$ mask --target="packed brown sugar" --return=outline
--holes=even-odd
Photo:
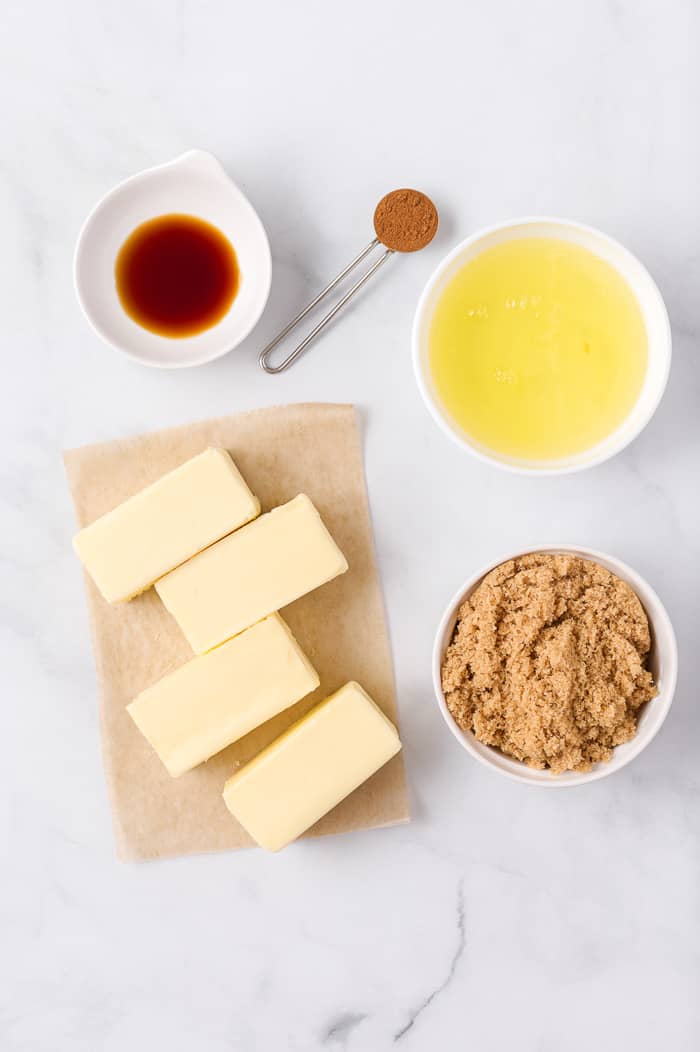
[[[613,748],[635,736],[640,708],[658,693],[646,663],[650,648],[649,623],[638,597],[627,584],[595,562],[571,556],[534,553],[506,562],[491,572],[460,608],[456,628],[442,665],[442,684],[448,708],[461,729],[472,731],[479,740],[537,769],[585,771],[611,757]]]

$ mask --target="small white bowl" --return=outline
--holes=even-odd
[[[421,394],[431,414],[441,428],[464,449],[480,459],[516,473],[534,475],[553,475],[573,472],[599,464],[619,452],[638,435],[654,414],[665,388],[671,363],[671,332],[667,311],[657,286],[641,262],[619,243],[598,230],[572,221],[546,217],[514,220],[479,231],[458,245],[438,266],[429,279],[419,300],[413,324],[412,343],[414,370]],[[435,307],[447,284],[464,265],[485,250],[505,241],[528,237],[557,238],[575,243],[599,256],[617,269],[636,297],[646,326],[648,342],[648,367],[639,398],[627,417],[617,429],[594,447],[566,458],[548,461],[519,459],[502,455],[480,444],[453,420],[436,391],[429,364],[429,329]]]
[[[116,187],[101,200],[84,223],[77,242],[74,261],[74,281],[78,300],[88,321],[107,343],[143,364],[163,368],[177,368],[202,364],[220,357],[240,344],[257,322],[267,302],[271,281],[271,254],[265,230],[255,210],[215,157],[203,151],[193,149],[168,163],[139,172]],[[229,311],[215,326],[195,335],[182,338],[165,337],[141,327],[126,314],[117,295],[114,264],[120,248],[131,232],[144,221],[168,213],[192,214],[213,224],[231,241],[237,256],[241,278],[240,287]]]
[[[439,708],[448,727],[466,751],[484,765],[512,779],[549,788],[562,788],[598,780],[621,769],[642,752],[658,732],[670,709],[677,680],[677,645],[671,621],[657,594],[643,578],[623,562],[611,556],[591,549],[572,545],[541,545],[501,556],[467,580],[448,604],[437,629],[433,652],[433,684]],[[544,552],[554,554],[572,554],[598,563],[629,584],[640,599],[648,618],[651,631],[651,646],[649,665],[658,689],[658,695],[644,706],[639,717],[637,732],[632,740],[616,747],[610,760],[596,765],[588,772],[568,772],[556,775],[548,771],[534,769],[479,741],[471,732],[463,731],[455,722],[447,706],[441,686],[441,668],[445,652],[452,638],[460,606],[477,587],[488,573],[502,563],[533,552]]]

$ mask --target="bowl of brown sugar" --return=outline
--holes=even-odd
[[[440,711],[454,736],[475,759],[513,779],[548,787],[564,787],[597,780],[625,766],[648,745],[660,728],[670,708],[677,680],[677,646],[671,621],[657,594],[639,574],[613,556],[578,546],[540,546],[500,558],[467,580],[448,604],[437,631],[433,655],[433,680]]]

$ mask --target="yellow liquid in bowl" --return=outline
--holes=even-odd
[[[448,413],[469,438],[494,453],[525,460],[556,460],[583,452],[606,438],[624,421],[640,395],[647,367],[647,334],[641,310],[629,286],[615,268],[580,245],[554,238],[528,238],[509,240],[486,250],[464,265],[447,284],[436,305],[429,328],[429,362],[435,389]]]

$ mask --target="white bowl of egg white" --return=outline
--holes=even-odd
[[[604,778],[620,770],[632,761],[650,744],[661,728],[670,710],[676,687],[678,671],[678,657],[676,637],[671,620],[658,594],[642,576],[622,561],[608,554],[576,545],[552,545],[544,544],[504,554],[468,578],[451,598],[439,622],[434,641],[432,659],[432,673],[434,692],[442,716],[449,730],[460,745],[472,758],[493,771],[516,781],[551,789],[578,786]],[[446,651],[453,637],[462,605],[476,590],[487,575],[501,564],[531,553],[566,554],[599,564],[630,586],[640,601],[649,622],[651,641],[648,664],[658,691],[657,695],[640,709],[636,733],[630,740],[615,747],[611,758],[606,762],[597,763],[588,771],[567,771],[555,774],[548,770],[537,769],[479,740],[472,731],[462,729],[455,720],[447,704],[442,687],[442,668]]]
[[[573,472],[599,464],[621,451],[640,433],[655,412],[666,386],[671,360],[671,331],[667,312],[657,285],[641,262],[621,244],[596,229],[564,219],[531,217],[514,220],[481,230],[460,243],[438,266],[428,281],[418,302],[412,331],[412,350],[415,375],[422,396],[433,418],[442,430],[463,449],[481,460],[516,473],[531,475],[553,475]],[[446,407],[440,395],[431,366],[431,325],[435,311],[446,289],[458,273],[469,263],[488,250],[513,240],[525,238],[552,239],[573,243],[605,261],[623,278],[637,302],[646,334],[647,351],[646,368],[639,392],[630,410],[614,430],[588,448],[557,458],[541,458],[514,455],[495,450],[474,437]]]
[[[257,213],[214,156],[201,150],[191,150],[170,162],[139,172],[116,187],[99,202],[82,227],[74,256],[74,281],[79,304],[92,327],[107,343],[142,364],[163,368],[177,368],[203,364],[219,357],[236,347],[251,332],[261,315],[269,295],[271,280],[271,256],[267,236]],[[145,327],[128,314],[118,292],[115,271],[116,260],[125,243],[144,223],[166,216],[189,216],[213,227],[234,250],[238,274],[235,294],[216,322],[188,335],[173,336]]]

